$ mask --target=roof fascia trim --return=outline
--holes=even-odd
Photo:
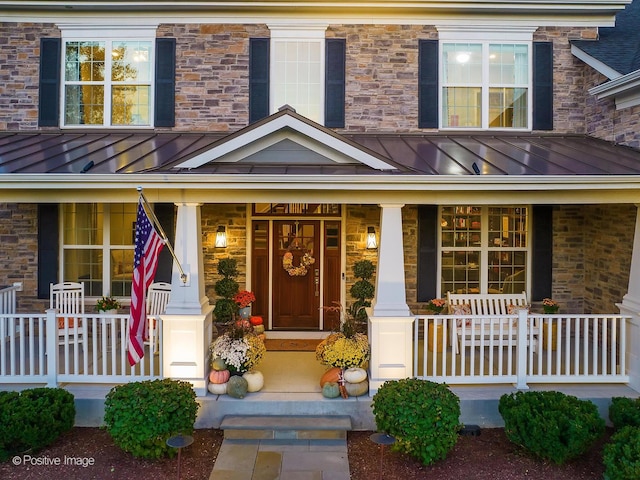
[[[574,45],[571,45],[571,52],[574,56],[588,65],[611,80],[618,78],[622,76],[622,74],[594,57],[585,52],[585,51]]]
[[[197,168],[224,156],[240,150],[255,142],[259,141],[267,136],[273,135],[280,130],[289,129],[309,138],[361,163],[378,170],[396,170],[396,167],[346,142],[288,114],[276,117],[244,133],[234,137],[182,163],[173,168]],[[313,148],[312,150],[325,155],[326,150]],[[241,154],[238,158],[244,158]]]
[[[612,80],[591,88],[587,91],[592,95],[596,95],[598,99],[607,98],[613,96],[618,96],[640,88],[640,70],[637,70],[626,75],[620,76]]]

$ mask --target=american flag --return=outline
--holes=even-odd
[[[149,286],[153,281],[157,267],[159,254],[164,245],[164,241],[156,231],[145,211],[141,197],[138,207],[135,231],[135,242],[134,263],[129,324],[128,359],[131,366],[137,364],[144,355],[144,338],[146,334],[146,293]]]

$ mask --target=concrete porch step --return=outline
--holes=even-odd
[[[341,440],[346,439],[347,431],[353,430],[350,416],[330,415],[310,416],[262,415],[228,415],[223,418],[220,427],[224,432],[224,439],[245,440],[281,440],[294,441],[299,440],[303,441],[322,440]]]

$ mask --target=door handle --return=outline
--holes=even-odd
[[[315,292],[315,296],[318,297],[319,295],[319,286],[320,282],[319,277],[319,269],[314,269],[314,276]]]

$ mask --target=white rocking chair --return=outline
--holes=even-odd
[[[169,302],[171,291],[171,284],[164,282],[155,282],[150,285],[146,297],[146,312],[148,316],[157,316],[165,313],[167,303]],[[155,353],[159,352],[159,331],[157,319],[153,318],[154,319],[148,319],[150,332],[149,333],[149,340],[144,343],[150,345],[153,352]]]
[[[75,344],[79,344],[84,342],[86,330],[84,320],[78,316],[84,314],[84,283],[68,282],[54,284],[50,284],[50,308],[56,309],[56,317],[58,325],[58,329],[59,345],[63,345],[67,342]]]

